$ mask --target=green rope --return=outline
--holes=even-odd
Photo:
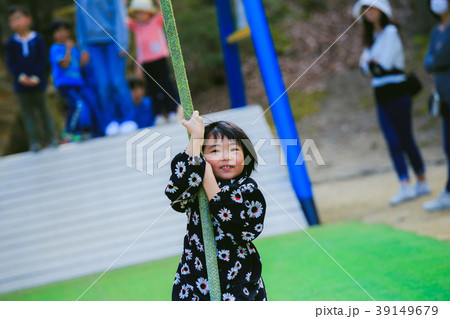
[[[194,111],[183,58],[179,41],[172,5],[170,0],[160,0],[161,9],[162,11],[167,39],[178,89],[185,119],[189,119]],[[199,201],[201,222],[202,224],[203,239],[205,247],[206,262],[206,266],[208,277],[208,282],[210,290],[210,297],[212,301],[221,301],[221,296],[219,276],[217,261],[217,253],[211,217],[209,211],[209,202],[203,187],[198,194]]]

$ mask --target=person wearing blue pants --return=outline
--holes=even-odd
[[[130,92],[125,75],[126,57],[129,41],[128,31],[125,24],[126,12],[126,6],[124,0],[110,0],[100,1],[79,0],[76,7],[76,20],[77,38],[81,48],[89,52],[92,66],[97,82],[97,90],[101,106],[103,121],[106,125],[105,130],[105,135],[114,135],[120,133],[129,133],[137,128],[136,122],[132,121],[133,113],[133,105]]]
[[[441,109],[441,113],[443,120],[443,133],[444,149],[447,159],[447,165],[448,175],[445,188],[436,199],[424,203],[423,208],[430,211],[435,210],[450,209],[450,7],[449,0],[430,0],[430,10],[439,18],[441,23],[432,30],[430,45],[424,63],[426,70],[434,75],[436,89],[440,97],[442,104]]]
[[[365,74],[372,75],[372,86],[374,87],[379,123],[384,135],[394,167],[400,182],[399,190],[390,200],[390,205],[396,205],[416,197],[430,193],[430,189],[425,177],[425,168],[423,160],[414,138],[412,127],[412,97],[406,88],[406,77],[404,73],[405,65],[403,47],[396,25],[391,22],[393,17],[392,9],[388,0],[379,0],[375,2],[371,0],[358,0],[353,9],[353,14],[357,19],[363,13],[363,41],[365,47],[360,59],[360,67]],[[414,170],[417,180],[415,187],[410,186],[408,170],[405,158],[405,153],[408,158]]]

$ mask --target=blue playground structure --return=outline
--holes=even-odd
[[[304,212],[309,225],[316,225],[320,223],[314,201],[312,189],[305,162],[301,161],[301,165],[295,165],[298,158],[302,158],[301,144],[292,113],[289,100],[283,80],[262,0],[254,0],[250,1],[236,1],[236,6],[243,5],[245,11],[249,29],[257,57],[272,115],[282,147],[286,157],[291,182]],[[216,6],[223,54],[226,67],[226,74],[228,81],[229,92],[232,109],[246,105],[245,91],[237,41],[240,37],[234,35],[241,30],[236,30],[232,9],[231,0],[216,0]],[[287,144],[288,139],[297,141],[296,145]]]

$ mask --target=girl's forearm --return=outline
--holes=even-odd
[[[191,156],[199,156],[200,154],[203,143],[203,139],[202,139],[191,137],[191,138],[188,145],[186,149],[186,153]]]
[[[207,163],[203,180],[203,186],[209,200],[211,200],[216,194],[220,192],[220,189],[217,183],[216,179],[210,166]]]

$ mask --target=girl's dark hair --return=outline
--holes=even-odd
[[[367,21],[365,17],[363,17],[363,43],[365,47],[369,47],[369,48],[373,45],[374,41],[374,28],[373,24],[368,21]],[[381,11],[381,15],[380,24],[383,29],[388,25],[391,24],[395,25],[399,30],[399,24],[392,21],[389,18],[385,13]]]
[[[65,29],[69,30],[71,29],[70,25],[66,20],[59,18],[54,20],[53,20],[50,25],[50,33],[53,35],[55,31],[56,31],[62,28]]]
[[[250,176],[253,171],[256,170],[257,162],[257,157],[256,152],[250,140],[246,134],[241,128],[234,124],[226,121],[216,121],[218,122],[213,122],[205,126],[205,130],[204,137],[205,141],[209,138],[220,139],[226,137],[231,140],[235,140],[237,144],[241,146],[243,150],[244,160],[244,167],[243,172],[246,176]],[[206,146],[204,143],[203,148]]]
[[[145,84],[143,80],[137,77],[132,77],[128,79],[128,84],[131,90],[134,90],[136,88],[145,88]]]
[[[7,16],[9,17],[14,14],[18,12],[24,15],[25,16],[31,16],[30,11],[26,8],[22,6],[18,5],[14,5],[14,6],[9,7],[7,12]]]

